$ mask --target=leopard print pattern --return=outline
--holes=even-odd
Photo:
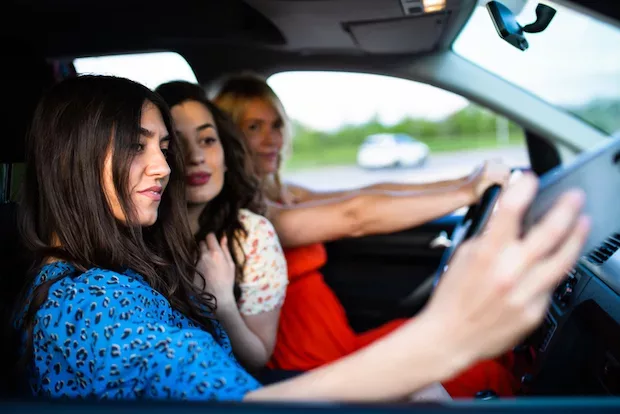
[[[124,399],[241,400],[246,393],[259,387],[259,383],[241,367],[234,357],[229,339],[222,327],[214,321],[214,336],[174,309],[163,295],[151,288],[140,275],[130,270],[121,274],[107,270],[94,268],[81,274],[67,263],[57,262],[44,266],[34,285],[70,273],[50,287],[48,297],[36,314],[33,332],[34,355],[30,385],[34,394],[51,397]]]

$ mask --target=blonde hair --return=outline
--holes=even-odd
[[[265,195],[272,200],[277,200],[281,198],[283,188],[280,176],[280,170],[283,164],[290,154],[292,149],[292,126],[289,118],[280,100],[273,90],[267,83],[265,79],[259,75],[251,72],[243,72],[222,79],[212,87],[211,99],[216,105],[230,116],[239,127],[250,100],[260,99],[270,104],[280,117],[283,123],[283,137],[284,145],[279,155],[278,166],[278,171],[271,176],[265,177],[263,184]]]

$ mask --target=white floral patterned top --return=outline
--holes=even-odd
[[[243,279],[239,284],[241,295],[238,304],[241,315],[255,315],[271,311],[281,307],[285,299],[288,282],[287,265],[285,257],[277,235],[273,226],[269,220],[248,210],[241,210],[240,219],[246,230],[248,235],[242,244],[242,248],[245,255],[243,271]]]

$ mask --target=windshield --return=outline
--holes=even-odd
[[[453,49],[458,54],[489,71],[511,82],[546,101],[564,109],[608,134],[612,134],[620,129],[620,29],[589,16],[549,1],[533,1],[529,0],[517,15],[517,19],[522,26],[536,20],[535,10],[537,3],[544,3],[556,9],[557,13],[546,30],[537,34],[526,34],[530,48],[522,52],[501,39],[496,32],[488,12],[483,4],[477,8],[454,44]]]

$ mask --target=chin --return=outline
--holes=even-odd
[[[273,174],[277,172],[278,170],[277,165],[264,165],[261,169],[264,175]]]
[[[148,214],[141,214],[140,219],[140,225],[143,227],[149,227],[153,225],[157,222],[158,216],[157,212]]]
[[[218,194],[212,195],[213,191],[207,188],[201,188],[193,191],[188,192],[186,195],[187,202],[190,204],[204,204],[209,202]]]

